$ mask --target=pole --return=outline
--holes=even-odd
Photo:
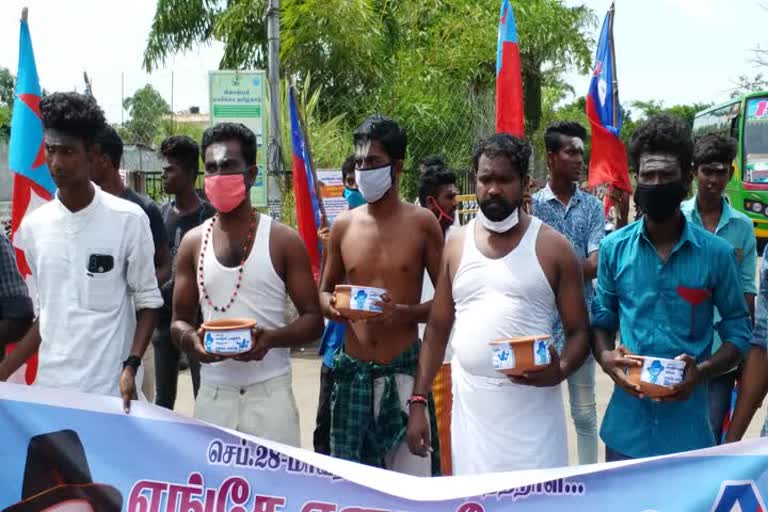
[[[618,129],[619,119],[619,111],[618,84],[614,40],[613,31],[615,12],[615,3],[612,3],[609,12],[609,30],[612,77],[612,116],[611,125]]]
[[[292,83],[291,87],[297,102],[297,115],[304,138],[305,150],[308,158],[316,195],[320,212],[320,228],[328,227],[326,214],[314,163],[309,134],[305,120],[304,105],[298,96],[295,86]]]
[[[121,107],[121,125],[124,125],[125,121],[124,120],[124,115],[125,111],[124,106],[124,72],[121,72],[121,99],[120,103]]]
[[[171,130],[172,134],[175,133],[174,120],[174,114],[175,110],[174,101],[174,71],[171,71],[171,109],[170,118]]]
[[[267,14],[268,58],[268,73],[270,108],[269,143],[267,157],[267,173],[268,201],[270,213],[276,220],[281,220],[281,195],[279,178],[283,165],[282,158],[280,92],[280,67],[279,63],[280,35],[280,0],[269,0]]]

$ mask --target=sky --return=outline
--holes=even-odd
[[[82,71],[87,71],[93,83],[94,94],[111,122],[122,122],[124,114],[120,99],[150,82],[171,103],[175,112],[199,105],[204,113],[208,111],[208,71],[216,68],[223,52],[223,45],[204,46],[192,52],[174,57],[151,75],[142,70],[142,56],[155,8],[155,0],[0,0],[0,65],[16,73],[18,54],[18,22],[23,5],[29,6],[29,21],[41,84],[48,91],[84,89]],[[738,75],[758,72],[751,60],[750,49],[761,43],[768,49],[768,36],[764,28],[768,22],[768,11],[761,8],[757,0],[617,0],[614,30],[621,102],[626,106],[636,100],[661,100],[667,105],[697,102],[716,102],[726,99]],[[609,0],[565,0],[569,4],[586,4],[595,11],[599,20],[593,34],[597,38]],[[580,96],[586,93],[590,76],[569,73],[566,78]]]

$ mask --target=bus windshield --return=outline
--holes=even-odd
[[[747,104],[745,125],[743,134],[744,138],[743,152],[744,156],[745,172],[743,173],[744,181],[755,183],[768,183],[768,98],[749,99]]]

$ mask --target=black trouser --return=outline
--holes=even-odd
[[[332,369],[323,364],[321,368],[319,399],[316,421],[316,427],[313,438],[315,452],[322,454],[330,455],[330,438],[331,416],[331,395],[334,381]]]
[[[171,339],[169,326],[166,324],[157,328],[153,334],[152,341],[155,353],[156,405],[173,410],[176,399],[180,357],[181,353],[173,343]],[[193,385],[193,392],[196,399],[200,383],[200,363],[187,353]]]

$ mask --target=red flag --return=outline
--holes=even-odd
[[[496,133],[507,133],[520,137],[524,137],[524,112],[520,54],[514,14],[509,0],[503,0],[500,11],[497,46],[496,87]]]

